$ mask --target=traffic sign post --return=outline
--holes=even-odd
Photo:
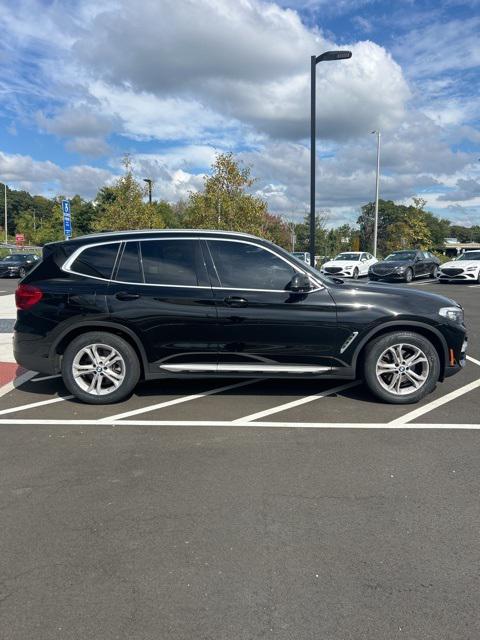
[[[62,200],[63,222],[64,230],[64,234],[67,240],[71,237],[72,233],[71,217],[70,200]]]

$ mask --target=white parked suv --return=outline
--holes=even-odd
[[[321,268],[321,273],[325,275],[329,275],[341,277],[349,277],[356,279],[361,276],[367,276],[370,266],[379,261],[369,253],[363,252],[344,252],[337,255],[334,259],[323,264]]]
[[[441,265],[438,274],[438,280],[446,282],[461,281],[471,281],[480,283],[480,250],[469,251],[462,254],[454,260]]]

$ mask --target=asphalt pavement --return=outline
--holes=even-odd
[[[361,384],[335,382],[206,380],[142,384],[128,401],[110,407],[90,407],[70,400],[59,378],[36,375],[0,397],[0,505],[3,525],[0,537],[0,638],[7,640],[44,639],[226,640],[272,638],[282,640],[383,640],[392,638],[463,640],[480,638],[478,599],[480,452],[480,287],[421,281],[411,285],[453,297],[465,307],[470,341],[468,365],[462,373],[448,380],[420,404],[400,408],[376,402]],[[11,285],[15,281],[0,281],[0,290]]]

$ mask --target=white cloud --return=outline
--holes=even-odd
[[[50,161],[37,161],[28,156],[17,154],[8,154],[0,152],[0,174],[9,186],[28,190],[36,194],[41,193],[49,196],[49,188],[53,189],[54,193],[61,193],[72,196],[78,193],[85,197],[91,198],[95,195],[99,188],[113,179],[113,174],[109,171],[85,165],[81,165],[63,168]]]

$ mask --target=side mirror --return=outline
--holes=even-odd
[[[311,284],[309,279],[307,275],[302,273],[296,273],[293,277],[290,283],[289,288],[292,292],[300,293],[301,292],[308,292],[311,288]]]

